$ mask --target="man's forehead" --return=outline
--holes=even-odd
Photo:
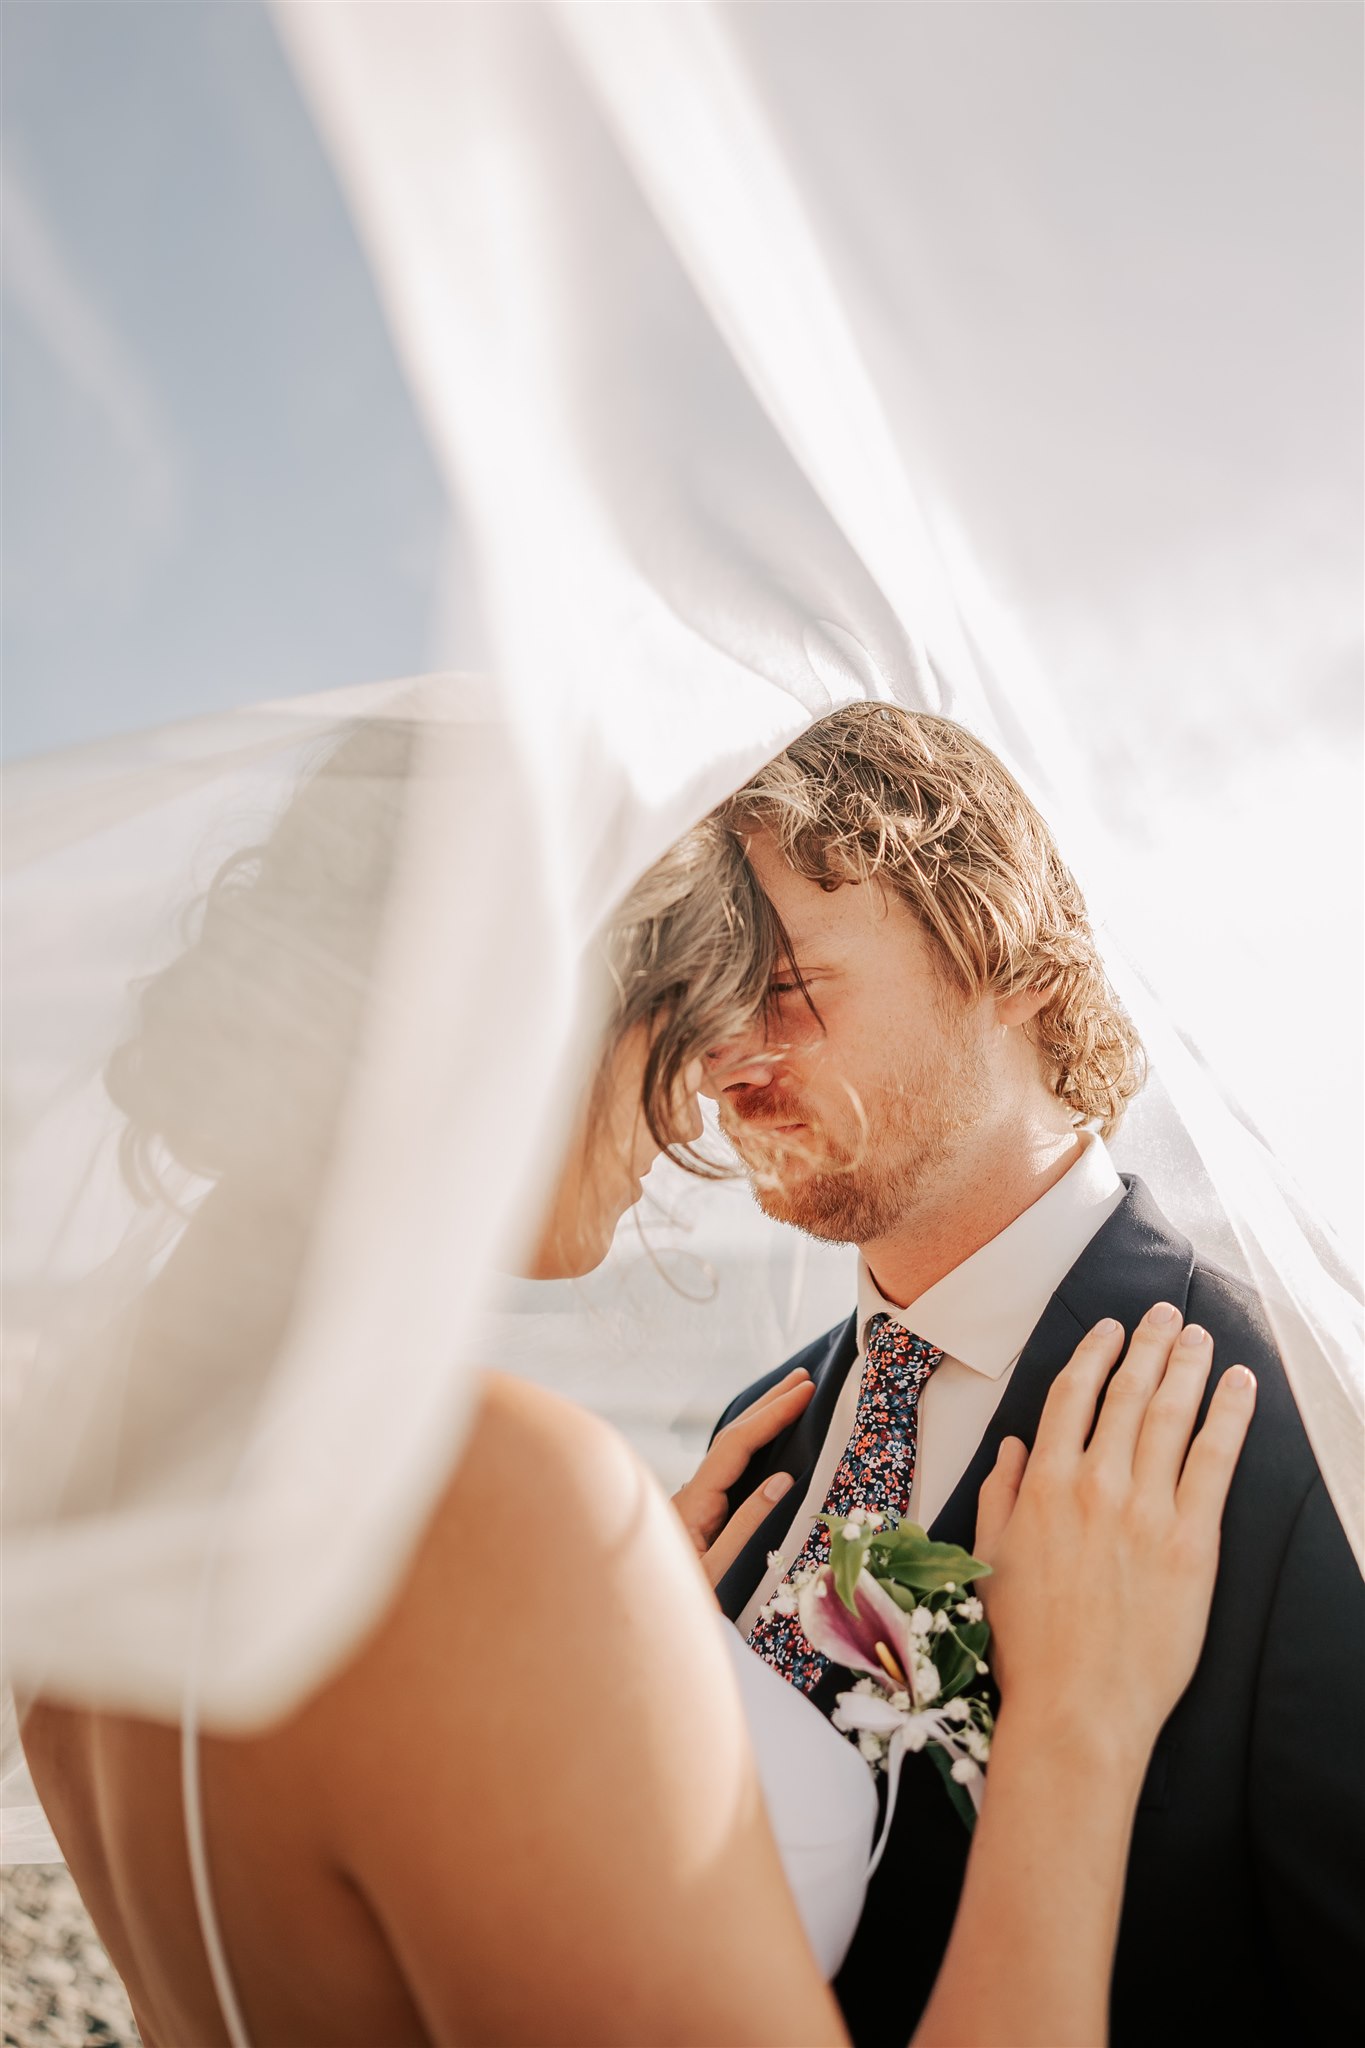
[[[877,880],[867,885],[849,883],[830,890],[793,869],[770,834],[756,831],[747,838],[746,847],[755,875],[780,917],[792,950],[796,955],[885,924],[894,900]]]
[[[895,913],[900,906],[878,882],[867,885],[845,884],[832,891],[816,890],[818,901],[813,910],[787,915],[778,907],[791,951],[798,959],[821,952],[830,955],[884,934],[900,941],[904,939]]]

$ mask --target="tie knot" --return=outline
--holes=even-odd
[[[942,1350],[913,1333],[886,1312],[878,1312],[867,1323],[865,1347],[867,1362],[903,1383],[909,1381],[921,1384],[944,1357]]]

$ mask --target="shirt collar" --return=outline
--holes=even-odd
[[[859,1261],[858,1334],[861,1351],[870,1317],[882,1311],[952,1358],[989,1378],[998,1378],[1017,1358],[1055,1290],[1089,1241],[1124,1197],[1124,1188],[1101,1137],[1087,1131],[1080,1155],[1063,1177],[1009,1225],[904,1309],[883,1298],[864,1260]]]

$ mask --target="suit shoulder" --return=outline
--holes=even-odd
[[[1262,1295],[1244,1279],[1212,1263],[1196,1260],[1186,1301],[1185,1318],[1206,1328],[1214,1340],[1216,1372],[1244,1363],[1256,1374],[1261,1391],[1260,1407],[1285,1402],[1298,1427],[1298,1414],[1276,1336]]]
[[[1268,1503],[1273,1497],[1286,1512],[1295,1512],[1320,1474],[1261,1294],[1245,1280],[1212,1263],[1196,1259],[1186,1306],[1186,1320],[1206,1327],[1214,1341],[1215,1376],[1234,1365],[1245,1364],[1257,1377],[1256,1418],[1243,1456],[1239,1476],[1243,1486]]]
[[[847,1343],[856,1340],[856,1315],[844,1319],[789,1357],[777,1371],[778,1378],[797,1368],[804,1368],[814,1377]]]
[[[1220,1335],[1254,1346],[1260,1356],[1279,1365],[1279,1350],[1260,1295],[1250,1283],[1215,1263],[1196,1257],[1191,1278],[1188,1300],[1188,1319],[1201,1322],[1217,1340]],[[1257,1363],[1252,1358],[1234,1362]]]

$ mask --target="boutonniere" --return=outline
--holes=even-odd
[[[981,1601],[968,1589],[991,1568],[958,1546],[932,1542],[918,1525],[889,1521],[873,1511],[855,1509],[848,1517],[820,1516],[830,1533],[830,1563],[803,1573],[780,1591],[772,1606],[797,1613],[808,1642],[833,1662],[866,1675],[839,1697],[832,1720],[841,1731],[856,1735],[859,1749],[874,1770],[888,1772],[887,1812],[872,1867],[876,1867],[890,1827],[903,1755],[928,1749],[957,1811],[970,1830],[979,1808],[994,1722],[987,1691],[989,1630]]]

